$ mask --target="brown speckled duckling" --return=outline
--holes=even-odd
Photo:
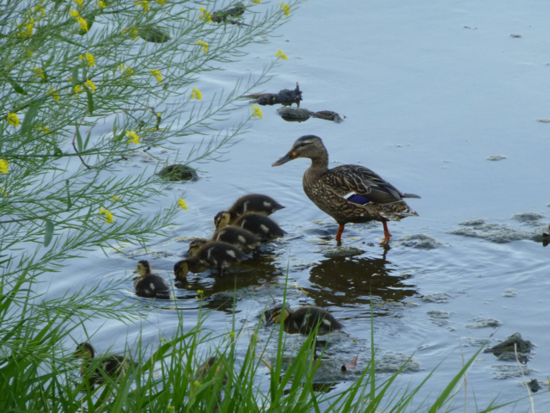
[[[250,213],[242,216],[234,223],[234,226],[242,228],[258,236],[263,240],[272,240],[278,238],[282,238],[286,233],[274,220],[264,215],[256,213]],[[224,228],[230,223],[230,215],[226,212],[217,214],[215,223],[217,230]]]
[[[247,230],[232,226],[227,226],[220,229],[215,232],[210,241],[216,242],[222,242],[230,244],[238,248],[245,253],[247,253],[258,247],[261,243],[261,239]],[[195,238],[189,245],[188,254],[193,255],[210,240],[203,238]]]
[[[228,224],[232,225],[236,222],[238,218],[245,214],[252,213],[256,213],[268,216],[279,210],[285,208],[272,198],[268,196],[260,194],[249,194],[241,197],[226,211],[222,211],[217,214],[214,219],[214,223],[222,213],[229,213],[229,220]]]
[[[343,329],[343,325],[339,322],[327,311],[319,307],[311,306],[304,306],[292,311],[287,303],[283,314],[282,305],[278,306],[271,310],[265,312],[267,324],[278,323],[284,322],[283,327],[284,331],[290,334],[294,334],[298,333],[307,335],[314,331],[319,323],[317,334],[322,335],[330,333],[331,331]]]
[[[209,268],[217,269],[219,276],[222,276],[225,270],[230,267],[250,258],[250,257],[234,246],[223,242],[208,242],[192,256],[178,262],[174,266],[174,271],[176,280],[181,281],[185,280],[188,272],[199,273],[205,271]]]
[[[334,218],[340,226],[335,240],[340,241],[346,223],[352,222],[357,223],[373,221],[379,221],[383,223],[385,237],[380,245],[388,243],[391,236],[387,226],[387,221],[399,221],[404,217],[419,215],[407,205],[402,198],[421,198],[417,195],[403,193],[370,169],[357,165],[343,165],[330,169],[328,167],[328,153],[321,139],[313,135],[305,135],[296,140],[289,152],[271,166],[278,166],[297,158],[309,158],[312,162],[310,167],[305,171],[303,179],[303,189],[312,202],[323,211]]]
[[[133,272],[139,274],[139,276],[134,278],[134,285],[137,295],[144,297],[163,298],[170,298],[170,286],[161,276],[152,273],[150,264],[146,260],[138,261],[137,269]]]

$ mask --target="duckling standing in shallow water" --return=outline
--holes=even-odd
[[[118,355],[104,356],[95,358],[95,351],[91,344],[87,342],[79,344],[76,349],[75,356],[84,360],[80,369],[81,377],[88,381],[89,386],[93,391],[95,384],[101,384],[105,381],[104,376],[115,378],[128,372],[136,364],[127,357]]]
[[[208,242],[192,256],[178,262],[174,266],[174,273],[177,281],[184,281],[188,272],[199,273],[205,271],[209,268],[217,269],[219,277],[223,275],[225,270],[230,267],[250,258],[250,257],[234,246],[223,242]]]
[[[245,253],[247,253],[258,247],[261,243],[261,239],[247,230],[232,226],[227,226],[216,231],[210,241],[216,242],[222,242],[230,244],[238,248]],[[189,245],[188,254],[193,255],[210,240],[203,238],[195,238]]]
[[[258,236],[263,240],[272,240],[278,238],[282,238],[286,233],[274,220],[264,215],[256,213],[249,213],[238,218],[234,224],[235,227],[239,227],[248,231]],[[229,212],[221,212],[215,217],[215,222],[217,230],[224,228],[229,224],[231,220]]]
[[[220,214],[225,213],[229,213],[229,225],[233,225],[241,215],[252,213],[256,213],[268,216],[281,209],[286,208],[272,198],[268,196],[260,194],[249,194],[239,198],[227,211],[220,211],[213,220],[216,222]]]
[[[305,193],[316,206],[336,220],[339,225],[336,240],[340,243],[345,224],[350,222],[357,223],[376,221],[382,222],[385,236],[380,245],[387,244],[391,236],[387,226],[387,221],[399,221],[404,217],[419,215],[407,205],[402,198],[421,198],[417,195],[403,193],[370,169],[357,165],[343,165],[330,169],[328,167],[328,153],[321,139],[313,135],[305,135],[296,140],[291,149],[287,154],[271,165],[278,166],[297,158],[311,158],[311,165],[305,172],[303,178],[303,188]]]
[[[320,335],[328,334],[332,331],[343,329],[343,325],[339,322],[327,311],[319,307],[311,306],[304,306],[292,311],[288,305],[285,305],[285,310],[283,314],[282,305],[269,310],[265,313],[267,325],[284,322],[283,327],[284,331],[290,334],[294,334],[298,333],[308,335],[314,331],[318,325],[317,334]]]
[[[139,274],[139,276],[134,278],[134,285],[137,295],[144,297],[163,298],[165,299],[170,298],[170,286],[161,276],[152,273],[150,264],[146,260],[138,261],[137,269],[133,272]]]

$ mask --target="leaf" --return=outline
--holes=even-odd
[[[78,126],[76,129],[76,139],[78,152],[82,152],[83,150],[83,145],[81,136],[79,130]]]
[[[69,181],[67,178],[66,182],[67,198],[67,203],[68,205],[67,210],[70,210],[71,206],[72,206],[71,195],[69,187]]]
[[[11,77],[7,76],[6,78],[11,85],[17,93],[25,95],[28,93],[17,83]]]
[[[90,114],[93,114],[94,107],[92,93],[88,90],[86,90],[87,97]]]
[[[54,147],[54,155],[57,156],[63,156],[63,152],[60,148],[56,147]]]
[[[39,107],[43,104],[43,99],[39,99],[33,102],[32,102],[24,117],[21,128],[21,134],[26,135],[32,131],[33,120],[36,116],[39,110]]]
[[[44,247],[48,247],[52,239],[54,230],[54,224],[51,220],[47,219],[46,220],[45,231],[44,244],[43,242]]]
[[[351,360],[349,364],[345,365],[342,366],[341,369],[342,372],[346,372],[346,371],[354,369],[357,365],[358,358],[358,354],[354,359]]]
[[[74,87],[77,86],[78,82],[79,71],[79,67],[77,66],[75,66],[72,70],[72,87],[74,91]]]
[[[58,38],[56,39],[61,40],[70,44],[81,47],[81,48],[85,48],[85,46],[76,42],[75,42],[68,38],[56,33],[52,33],[51,36],[54,38]]]

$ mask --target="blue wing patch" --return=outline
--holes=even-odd
[[[370,202],[370,200],[363,196],[355,193],[351,193],[347,195],[346,194],[345,199],[348,201],[353,203],[362,204],[366,204]]]

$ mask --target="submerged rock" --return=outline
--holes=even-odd
[[[516,377],[521,377],[524,375],[529,375],[534,370],[524,365],[520,365],[514,364],[516,365],[500,365],[490,366],[493,371],[493,377],[496,379],[503,380]]]
[[[489,327],[493,328],[501,326],[502,324],[501,322],[495,319],[489,318],[484,318],[480,317],[475,320],[476,322],[471,324],[467,324],[466,327],[473,328],[485,328]]]
[[[451,298],[453,297],[452,296],[446,293],[438,293],[434,294],[428,294],[422,297],[423,302],[434,303],[447,303],[450,297]]]
[[[397,240],[392,244],[408,247],[420,249],[435,249],[442,244],[432,237],[424,234],[416,234],[412,235],[408,235]]]
[[[347,117],[342,115],[342,116],[337,113],[333,111],[323,110],[324,111],[311,112],[311,117],[327,120],[332,121],[339,123],[343,121],[343,120]]]
[[[543,242],[545,228],[542,227],[532,231],[528,231],[505,224],[486,223],[484,218],[460,223],[464,228],[460,228],[448,232],[451,234],[484,239],[488,240],[495,243],[505,243],[522,240],[531,240],[537,242]],[[533,214],[519,214],[520,218],[526,221],[533,218]]]
[[[542,214],[538,213],[520,213],[522,214],[517,214],[511,217],[514,219],[522,223],[533,225],[538,225],[540,224],[540,220],[544,217]]]
[[[349,246],[342,246],[340,247],[331,247],[321,250],[322,255],[328,258],[341,257],[349,257],[363,254],[365,251],[355,247]]]
[[[308,120],[310,117],[312,112],[307,109],[303,108],[282,107],[282,108],[277,109],[277,112],[284,120],[300,122]]]
[[[485,353],[493,353],[497,355],[507,352],[515,352],[515,351],[524,353],[529,352],[533,348],[533,344],[527,340],[523,340],[520,333],[515,333],[515,334],[508,336],[507,340],[495,345],[490,348],[484,350]]]
[[[158,174],[159,176],[165,179],[172,181],[198,181],[198,175],[196,170],[186,165],[180,164],[174,164],[164,167]]]

